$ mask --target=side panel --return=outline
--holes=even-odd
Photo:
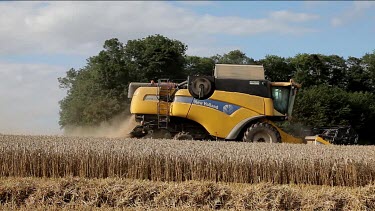
[[[157,114],[157,102],[158,102],[156,98],[157,91],[157,87],[141,87],[137,89],[136,90],[133,95],[130,108],[130,112],[133,114]]]
[[[221,91],[215,91],[211,98],[204,100],[193,99],[190,95],[187,90],[179,90],[176,94],[172,107],[172,116],[186,117],[201,124],[210,134],[224,139],[238,123],[247,118],[255,116],[264,115],[265,111],[265,107],[264,98],[245,94]]]

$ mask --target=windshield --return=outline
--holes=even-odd
[[[290,86],[273,86],[272,89],[272,97],[274,105],[274,108],[279,112],[286,115],[287,114],[289,110],[288,106],[289,104],[290,90]]]

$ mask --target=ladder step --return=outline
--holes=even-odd
[[[159,107],[158,111],[159,110],[164,110],[165,111],[169,110],[169,107]]]
[[[169,103],[159,103],[158,107],[159,106],[169,107],[170,106]]]
[[[169,105],[159,105],[159,108],[162,109],[168,110],[170,107]]]
[[[171,88],[169,85],[169,79],[159,79],[158,82],[158,87],[157,98],[159,101],[157,107],[158,105],[157,115],[158,113],[158,120],[157,118],[158,124],[158,128],[163,128],[168,129],[169,116],[170,112],[170,105],[169,101],[171,97]]]

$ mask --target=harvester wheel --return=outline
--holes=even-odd
[[[140,125],[136,126],[129,134],[129,137],[132,138],[141,138],[148,134],[148,130],[144,127]]]
[[[270,124],[262,122],[259,122],[252,125],[248,128],[244,134],[243,141],[246,142],[255,142],[274,143],[280,143],[281,141],[281,137],[277,129]]]
[[[181,132],[177,133],[174,137],[175,140],[192,140],[194,139],[193,136],[186,132]]]
[[[171,137],[171,136],[170,132],[166,129],[157,129],[149,131],[149,133],[145,136],[144,137],[144,138],[161,139],[170,139]]]

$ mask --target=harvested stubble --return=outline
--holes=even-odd
[[[280,144],[259,144],[228,142],[204,142],[192,141],[120,139],[77,137],[0,135],[0,176],[41,177],[57,177],[74,176],[92,178],[118,177],[136,179],[146,179],[160,181],[211,180],[209,181],[248,183],[269,182],[279,184],[302,184],[325,185],[360,186],[371,184],[375,178],[375,146],[323,146]]]
[[[0,179],[0,209],[21,209],[58,210],[62,209],[69,210],[91,210],[99,208],[116,209],[122,209],[131,208],[139,210],[151,209],[164,210],[176,209],[183,210],[201,209],[264,210],[375,210],[375,185],[370,185],[363,187],[341,187],[298,185],[273,185],[269,183],[249,184],[230,183],[226,184],[221,183],[190,181],[178,183],[172,182],[156,182],[136,180],[126,180],[118,178],[96,179],[72,178],[61,178],[57,179],[45,178],[15,178],[9,177]]]

